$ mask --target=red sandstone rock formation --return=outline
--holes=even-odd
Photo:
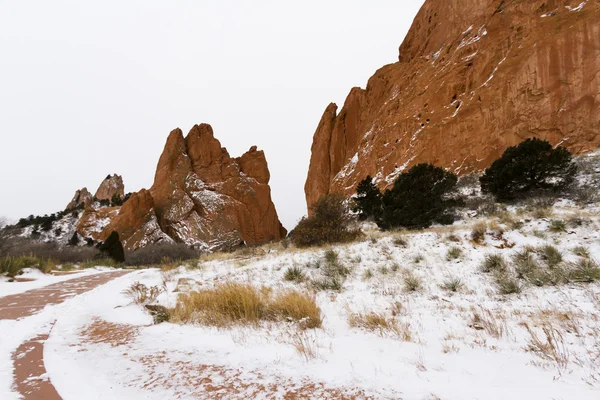
[[[195,125],[185,139],[180,128],[171,132],[157,166],[154,184],[149,191],[143,190],[134,194],[122,207],[117,215],[96,237],[102,241],[114,230],[118,232],[125,248],[134,250],[149,243],[172,241],[183,243],[203,249],[210,250],[235,246],[243,242],[247,244],[257,244],[285,237],[286,231],[280,223],[270,195],[269,180],[270,176],[264,153],[253,147],[239,158],[231,158],[227,151],[213,135],[212,129],[208,124]]]
[[[100,185],[95,195],[98,200],[106,200],[111,201],[115,195],[122,199],[124,196],[124,186],[122,177],[116,174],[114,175],[108,175],[104,181]]]
[[[352,194],[358,182],[370,174],[381,188],[389,187],[401,172],[420,162],[429,162],[462,174],[486,168],[509,146],[514,145],[529,137],[538,137],[567,147],[576,153],[583,153],[597,148],[600,143],[600,0],[426,0],[400,49],[399,62],[382,67],[369,81],[366,89],[353,88],[339,114],[335,103],[328,106],[314,136],[311,161],[305,188],[308,207],[322,195],[334,192]]]
[[[105,240],[108,235],[103,235],[102,233],[106,226],[114,219],[118,216],[120,207],[105,207],[95,208],[93,203],[86,206],[81,217],[79,219],[76,226],[76,231],[84,238],[91,238],[95,240]]]
[[[82,205],[87,206],[93,202],[93,197],[85,187],[76,191],[74,196],[70,203],[67,205],[66,210],[74,209]]]
[[[131,250],[137,249],[151,243],[171,243],[174,241],[163,232],[158,224],[154,208],[154,200],[148,190],[143,189],[138,192],[132,194],[130,198],[123,204],[118,213],[111,221],[100,233],[97,238],[103,241],[114,231],[119,232],[119,236],[124,248]]]

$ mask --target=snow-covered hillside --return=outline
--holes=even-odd
[[[434,228],[418,232],[384,234],[372,231],[359,243],[306,251],[275,246],[218,256],[172,270],[145,270],[98,289],[95,297],[70,309],[69,315],[58,320],[50,336],[47,365],[51,379],[65,399],[90,398],[88,393],[109,394],[111,398],[283,398],[286,392],[310,398],[493,399],[597,399],[600,394],[600,283],[570,283],[538,287],[532,282],[516,277],[514,256],[528,251],[543,271],[549,268],[541,253],[543,246],[555,246],[563,257],[559,267],[566,273],[584,260],[600,260],[600,222],[594,210],[583,211],[564,202],[556,206],[552,215],[538,211],[519,213],[515,208],[497,218],[469,219],[456,226]],[[150,316],[121,292],[134,282],[168,288],[156,300],[160,305],[174,306],[180,293],[175,291],[178,281],[194,291],[229,282],[246,283],[278,292],[290,288],[310,293],[334,250],[338,262],[351,271],[340,290],[317,291],[316,299],[323,316],[323,328],[303,330],[295,323],[264,323],[257,327],[216,328],[168,323],[153,325]],[[501,294],[493,274],[481,271],[487,254],[502,254],[520,287],[520,293]],[[296,266],[307,276],[302,284],[284,280],[286,269]],[[482,220],[488,227],[481,243],[471,240],[474,225],[480,230]],[[554,221],[565,221],[566,231],[557,231]]]
[[[26,356],[14,352],[15,346],[39,334],[47,334],[42,361],[48,373],[31,379],[49,379],[63,399],[224,399],[266,398],[451,400],[480,399],[598,399],[600,395],[600,210],[597,195],[600,176],[598,153],[579,158],[580,172],[573,191],[556,202],[547,198],[531,199],[516,205],[502,206],[481,195],[474,176],[463,179],[459,186],[466,205],[455,224],[416,231],[379,232],[375,226],[363,225],[364,237],[353,243],[302,250],[283,242],[259,247],[245,247],[234,253],[214,253],[185,264],[166,264],[159,268],[132,271],[97,288],[46,308],[37,314],[13,321],[0,321],[0,331],[16,333],[9,342],[0,342],[0,398],[18,398],[11,387],[13,368],[10,357]],[[137,283],[161,293],[146,302],[172,311],[190,294],[237,283],[251,287],[268,298],[292,290],[312,297],[321,311],[322,327],[307,329],[307,320],[264,320],[254,323],[204,325],[208,320],[193,309],[185,325],[176,319],[156,325],[144,305],[135,304],[125,292]],[[37,288],[71,278],[67,276],[30,282],[2,283],[11,290],[0,295],[22,292],[17,285]]]

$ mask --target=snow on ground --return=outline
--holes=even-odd
[[[327,398],[327,388],[361,390],[358,397],[417,399],[598,399],[600,395],[600,291],[599,283],[542,287],[526,286],[520,294],[499,295],[491,275],[479,270],[486,253],[499,253],[509,257],[526,246],[554,245],[560,249],[567,263],[579,260],[572,250],[577,246],[587,246],[593,259],[600,259],[600,239],[598,217],[583,216],[590,221],[561,233],[548,232],[549,220],[523,216],[524,225],[517,230],[507,230],[502,241],[488,234],[483,245],[471,242],[469,225],[403,234],[406,248],[396,239],[399,234],[378,234],[357,243],[335,247],[341,262],[353,270],[340,292],[326,291],[317,293],[317,301],[324,315],[323,329],[301,331],[292,323],[266,323],[259,328],[237,327],[225,329],[166,323],[155,325],[141,307],[135,305],[121,292],[135,281],[160,287],[165,279],[169,291],[160,295],[159,304],[174,306],[178,294],[173,292],[179,278],[195,279],[200,287],[211,287],[219,283],[233,281],[271,287],[276,291],[286,288],[308,290],[307,285],[283,281],[286,268],[299,265],[311,278],[321,275],[315,263],[323,259],[324,249],[306,251],[273,249],[260,256],[251,254],[204,262],[196,269],[182,267],[168,274],[154,269],[134,273],[61,305],[69,311],[55,321],[44,355],[49,376],[63,399],[123,399],[210,398],[226,392],[225,398],[267,398],[260,388],[280,388],[280,399],[284,389],[318,384],[311,398]],[[350,314],[376,312],[396,321],[399,331],[372,332],[348,326]],[[555,347],[544,354],[528,351],[533,340],[524,323],[545,343],[544,326],[555,336]],[[423,279],[423,290],[407,293],[403,279],[409,272]],[[439,286],[449,277],[459,277],[466,287],[459,293],[450,293]],[[448,261],[447,251],[456,245],[463,253],[457,260]],[[295,349],[300,342],[315,355],[307,357]],[[555,218],[568,217],[573,211],[566,204]]]
[[[0,399],[5,400],[17,399],[18,395],[12,389],[13,377],[13,370],[12,353],[24,342],[43,333],[51,331],[53,325],[61,316],[71,314],[71,309],[79,311],[78,305],[85,304],[86,308],[91,304],[104,301],[102,295],[98,296],[98,289],[91,291],[67,300],[61,304],[46,306],[42,311],[31,316],[17,320],[0,320]],[[16,282],[10,283],[0,282],[0,297],[4,297],[8,292],[19,293],[36,288],[44,287],[53,283],[59,282],[94,274],[103,273],[112,269],[101,267],[75,274],[60,276],[45,275],[32,282]],[[136,275],[135,271],[130,275]]]

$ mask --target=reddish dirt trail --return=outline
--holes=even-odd
[[[169,359],[164,351],[145,356],[132,358],[145,373],[138,381],[130,382],[131,387],[136,387],[143,391],[171,389],[175,398],[212,399],[230,399],[262,397],[266,399],[296,400],[317,398],[324,399],[352,400],[375,399],[359,389],[337,388],[330,388],[321,383],[308,380],[294,383],[284,379],[274,378],[272,383],[262,383],[265,379],[259,371],[245,371],[238,368],[200,364],[187,361],[174,361]],[[91,276],[77,278],[20,294],[0,299],[0,319],[16,319],[26,317],[35,313],[49,304],[57,304],[99,286],[131,271],[117,271]],[[12,356],[14,371],[14,388],[25,400],[63,400],[48,377],[43,358],[44,344],[51,333],[43,333],[19,345]],[[72,344],[84,350],[99,344],[106,344],[123,349],[125,355],[139,333],[140,327],[112,323],[96,320],[81,332],[81,342]],[[256,382],[242,373],[247,372],[256,378]],[[166,365],[168,373],[164,371]]]
[[[44,334],[36,337],[20,345],[13,355],[13,363],[15,371],[15,386],[18,392],[28,400],[62,400],[46,375],[46,372],[43,360],[43,345],[50,335]]]
[[[53,284],[42,288],[29,291],[19,294],[11,295],[0,298],[0,320],[12,320],[29,316],[41,310],[47,305],[52,305],[59,304],[70,298],[93,289],[98,286],[130,272],[121,270],[112,272],[103,273],[87,276]]]
[[[129,273],[131,271],[113,271],[69,280],[19,294],[0,298],[0,320],[17,319],[29,316],[41,310],[47,305],[59,304],[75,296],[91,290],[114,279]],[[60,400],[61,398],[47,376],[43,358],[43,345],[50,335],[46,333],[37,336],[20,345],[13,354],[14,378],[14,385],[19,394],[28,400]]]
[[[124,385],[140,389],[140,398],[144,398],[144,391],[152,393],[156,391],[167,390],[171,391],[170,399],[229,400],[262,398],[266,400],[301,400],[308,399],[351,400],[374,400],[378,397],[368,395],[360,388],[329,387],[322,383],[305,378],[298,382],[293,382],[289,379],[276,376],[265,377],[261,371],[245,369],[241,367],[218,365],[208,365],[191,361],[182,361],[172,357],[177,353],[164,350],[140,356],[128,356],[131,352],[131,344],[135,342],[141,330],[139,326],[117,324],[97,319],[81,331],[81,342],[71,344],[80,351],[91,351],[97,344],[106,344],[120,349],[124,360],[135,362],[143,372],[137,377]]]

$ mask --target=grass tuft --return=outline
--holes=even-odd
[[[494,278],[500,294],[504,295],[515,294],[521,293],[523,288],[521,284],[517,278],[512,277],[507,274],[503,273],[496,273]]]
[[[411,273],[408,273],[403,279],[404,287],[405,291],[410,292],[414,292],[419,291],[423,289],[423,282],[421,278]]]
[[[532,213],[532,216],[537,219],[544,219],[551,218],[553,214],[553,211],[551,207],[549,207],[539,206],[534,209]]]
[[[406,239],[402,236],[396,236],[393,240],[393,244],[398,247],[401,247],[406,248],[408,245],[408,243]]]
[[[286,281],[297,282],[295,283],[300,283],[306,280],[306,276],[302,270],[297,266],[292,266],[287,269],[284,274],[284,278]]]
[[[462,256],[462,249],[456,246],[453,246],[448,249],[446,256],[446,260],[450,261],[458,259]]]
[[[553,233],[566,232],[566,225],[565,221],[561,220],[551,220],[549,224],[548,230]]]
[[[329,291],[327,290],[336,291],[341,291],[343,288],[343,282],[339,278],[335,277],[325,278],[315,279],[311,282],[314,289],[318,291]]]
[[[574,254],[580,257],[588,259],[590,258],[590,254],[588,249],[586,247],[582,246],[577,246],[572,250],[573,254]]]
[[[486,273],[493,272],[502,272],[506,271],[507,267],[506,261],[502,255],[498,254],[487,254],[484,259],[484,261],[481,267],[481,270]]]
[[[550,245],[546,245],[538,249],[538,251],[541,257],[546,263],[548,267],[553,268],[558,266],[563,260],[563,256],[561,252],[554,246]]]
[[[265,319],[276,321],[282,321],[300,322],[302,327],[310,329],[322,327],[321,309],[317,306],[314,297],[295,291],[290,290],[278,294],[271,300],[268,301],[266,306]]]
[[[474,242],[479,243],[483,242],[486,233],[488,228],[487,224],[484,222],[478,222],[472,229],[471,234],[471,238]]]
[[[139,282],[136,282],[123,291],[123,294],[132,299],[135,304],[142,305],[146,305],[155,302],[157,298],[162,292],[162,288],[157,286],[153,286],[149,287]]]
[[[598,264],[594,260],[588,259],[581,259],[574,264],[574,269],[570,270],[569,276],[570,280],[576,282],[587,283],[591,283],[600,280],[600,268]]]
[[[530,335],[528,342],[527,350],[530,351],[543,360],[554,362],[560,375],[566,371],[569,361],[569,354],[562,334],[557,330],[551,326],[548,325],[541,327],[545,337],[541,338],[525,323],[524,326]]]
[[[537,261],[529,249],[525,249],[525,250],[518,252],[513,255],[513,260],[518,277],[525,279],[530,276],[536,271],[540,269],[539,265]]]
[[[340,261],[338,253],[333,250],[329,250],[325,252],[323,259],[325,259],[320,268],[321,273],[324,277],[311,280],[315,290],[322,291],[328,290],[341,291],[345,280],[350,275],[351,270]]]
[[[463,282],[460,278],[456,277],[450,277],[452,278],[447,278],[442,284],[440,287],[444,290],[455,293],[461,291],[464,287],[465,286]]]
[[[261,320],[274,321],[287,321],[302,322],[302,326],[309,328],[320,327],[322,323],[321,312],[317,306],[314,298],[305,294],[294,291],[285,291],[272,297],[269,290],[260,290],[251,285],[236,283],[225,283],[215,287],[180,295],[176,307],[170,310],[171,322],[196,323],[213,326],[224,327],[235,325],[258,325]]]
[[[472,316],[471,327],[472,327],[478,330],[483,330],[494,338],[498,339],[504,336],[508,333],[508,329],[505,322],[502,321],[494,315],[491,311],[482,308],[478,311],[474,311]]]
[[[386,316],[380,313],[370,312],[371,313],[364,314],[358,313],[350,315],[348,319],[349,326],[353,328],[362,328],[373,332],[377,332],[380,336],[384,336],[387,333],[391,333],[397,335],[402,341],[410,342],[412,338],[412,335],[410,331],[410,325],[406,324],[400,324],[393,318],[386,318]]]
[[[339,256],[337,252],[335,250],[331,249],[324,252],[324,260],[328,263],[332,264],[333,263],[337,263],[339,258]]]
[[[446,238],[447,240],[451,242],[459,243],[461,242],[461,238],[457,235],[454,233],[450,233]]]

